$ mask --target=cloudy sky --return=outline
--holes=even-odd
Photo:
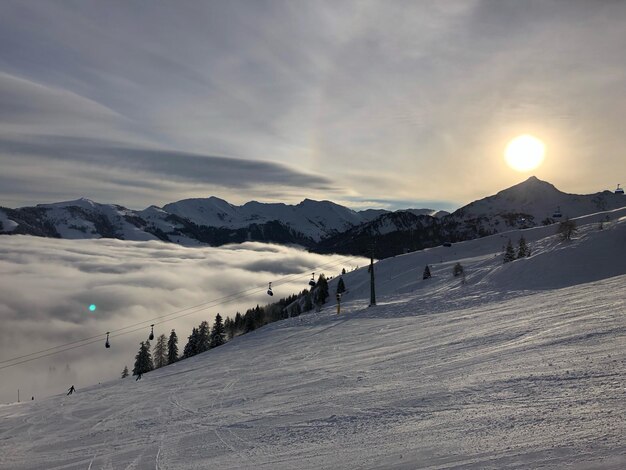
[[[191,197],[217,196],[238,204],[249,200],[298,202],[305,197],[331,200],[353,207],[424,207],[452,209],[517,183],[533,174],[570,193],[593,193],[626,182],[626,162],[623,140],[626,112],[626,2],[612,0],[310,1],[56,1],[2,0],[0,10],[0,205],[12,207],[84,197],[137,209]],[[528,132],[546,142],[545,164],[527,174],[514,171],[503,162],[503,149],[511,138]]]
[[[311,271],[332,276],[368,262],[362,258],[318,255],[288,247],[255,243],[209,248],[188,248],[160,242],[133,242],[109,239],[95,240],[61,240],[22,236],[4,236],[0,245],[0,386],[0,403],[15,401],[18,387],[27,399],[61,393],[73,383],[78,387],[116,378],[126,364],[131,371],[140,341],[147,340],[151,323],[156,323],[155,334],[169,334],[172,329],[176,329],[181,354],[193,327],[205,319],[212,324],[216,313],[233,318],[237,310],[242,313],[258,304],[265,305],[271,298],[266,294],[267,282],[273,282],[274,300],[307,289]],[[92,344],[77,343],[75,349],[10,367],[5,367],[21,361],[14,358],[99,335]],[[104,334],[111,330],[111,349],[104,348]],[[88,310],[93,302],[97,307],[95,313]]]

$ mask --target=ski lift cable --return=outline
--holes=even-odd
[[[264,288],[255,287],[244,290],[218,298],[162,315],[150,320],[146,320],[117,329],[110,330],[110,333],[118,333],[130,328],[147,324],[151,321],[155,321],[155,325],[165,323],[165,321],[157,321],[168,317],[192,310],[188,314],[177,316],[171,319],[180,318],[189,314],[197,313],[202,310],[225,303],[227,303],[238,298],[262,292]],[[72,345],[100,338],[101,339],[105,337],[106,333],[100,334],[74,341],[10,359],[0,361],[1,364],[39,354]],[[273,285],[282,285],[292,281],[292,278],[305,275],[302,273],[296,273],[283,277],[277,281],[273,281]],[[319,266],[329,268],[358,258],[356,257],[351,257],[343,260],[330,262]],[[206,307],[199,310],[194,310],[201,307]],[[115,335],[120,337],[120,334]],[[334,266],[327,266],[332,264]]]
[[[0,366],[0,370],[39,359],[100,342],[105,333],[93,337],[69,343],[19,357],[0,362],[0,364],[17,360],[31,356],[36,356],[6,365]],[[224,297],[234,297],[221,302],[211,301],[204,304],[200,304],[194,307],[190,307],[174,313],[179,313],[194,308],[198,309],[158,322],[155,322],[155,325],[164,323],[187,316],[191,315],[215,306],[231,302],[240,298],[248,297],[254,293],[259,293],[263,291],[263,288],[255,288],[242,291],[244,293],[251,290],[256,291],[235,297],[234,294]],[[122,336],[143,330],[145,322],[140,323],[115,330],[117,332],[116,337]],[[339,265],[343,263],[358,258],[352,257],[335,263],[327,263],[324,267],[334,267],[332,266],[325,266],[330,264],[335,265]],[[284,278],[297,276],[302,274],[298,273]],[[217,302],[213,305],[204,305],[212,302]],[[51,351],[55,349],[59,349],[56,351]],[[40,354],[46,352],[48,354]],[[164,318],[165,316],[159,317]],[[91,339],[93,340],[86,342]]]
[[[265,291],[265,288],[254,287],[237,292],[232,294],[208,301],[147,320],[109,331],[108,334],[118,333],[114,337],[121,336],[141,330],[150,322],[157,325],[197,313],[204,310],[250,296],[256,293],[261,293]],[[63,352],[99,342],[108,335],[106,333],[100,334],[74,341],[35,352],[0,361],[0,364],[5,364],[9,362],[18,361],[8,365],[0,366],[0,370],[27,362],[39,359]],[[320,265],[316,269],[324,268],[328,269],[360,258],[359,257],[347,257],[341,260],[337,261],[336,260]],[[292,281],[294,277],[304,276],[308,276],[309,269],[306,273],[295,273],[291,275],[285,276],[277,281],[272,281],[273,285],[282,285]]]

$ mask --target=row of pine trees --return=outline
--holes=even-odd
[[[305,289],[301,292],[281,299],[276,302],[262,307],[258,305],[246,311],[243,315],[237,312],[233,320],[228,316],[224,321],[220,313],[216,315],[212,328],[207,321],[202,321],[198,327],[194,327],[183,350],[182,356],[179,357],[178,338],[174,329],[168,338],[163,334],[159,336],[152,351],[150,340],[142,341],[139,350],[136,355],[132,375],[136,376],[209,350],[220,345],[237,336],[251,332],[267,324],[307,312],[324,304],[329,297],[328,284],[326,277],[321,273],[315,285],[311,290]],[[337,287],[337,292],[342,294],[346,290],[344,281],[341,277]],[[130,374],[126,365],[122,373],[122,379]]]
[[[519,239],[518,244],[517,253],[512,243],[511,239],[509,239],[505,249],[504,257],[503,258],[503,262],[506,263],[519,259],[531,256],[531,251],[526,242],[525,238],[523,236]]]

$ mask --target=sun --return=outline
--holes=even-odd
[[[517,171],[524,172],[532,170],[538,167],[543,161],[545,154],[545,144],[539,139],[530,135],[520,135],[509,142],[505,151],[505,159],[508,165],[513,169]]]

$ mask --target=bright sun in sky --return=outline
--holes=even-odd
[[[530,135],[521,135],[511,140],[508,144],[505,151],[505,158],[508,165],[513,169],[522,172],[533,170],[539,166],[543,161],[545,153],[545,146],[542,141]]]

